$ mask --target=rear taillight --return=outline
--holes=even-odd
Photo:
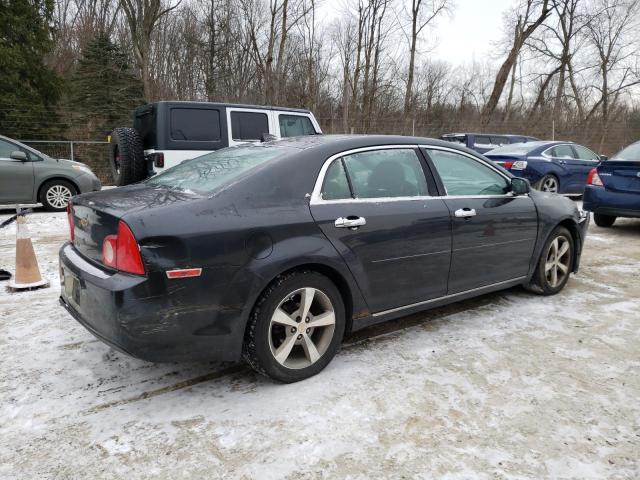
[[[602,181],[599,175],[598,176],[597,168],[594,168],[590,170],[590,171],[587,178],[587,185],[598,186],[604,186]]]
[[[505,161],[503,164],[504,168],[510,168],[512,167],[514,162],[512,161]]]
[[[164,168],[164,154],[162,153],[153,153],[149,155],[152,160],[155,167],[160,168]]]
[[[109,235],[105,237],[103,241],[102,260],[104,265],[118,270],[124,272],[141,275],[146,274],[140,253],[140,249],[134,236],[128,225],[121,220],[118,225],[118,230],[117,235]]]
[[[73,244],[74,240],[74,220],[73,216],[72,205],[70,201],[67,205],[67,214],[68,222],[70,230],[70,240]]]

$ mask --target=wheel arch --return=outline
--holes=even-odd
[[[44,186],[48,183],[52,181],[59,180],[64,181],[70,183],[74,187],[76,191],[76,195],[80,193],[80,189],[78,185],[74,179],[60,175],[55,175],[41,180],[38,186],[37,185],[35,200],[39,203],[42,195]]]
[[[343,301],[345,309],[345,330],[344,337],[346,337],[351,333],[353,326],[354,302],[354,294],[352,286],[342,273],[332,266],[325,263],[310,261],[311,262],[300,263],[282,270],[267,281],[256,297],[251,306],[250,312],[254,309],[256,304],[267,289],[280,278],[291,273],[298,271],[310,271],[318,273],[328,278],[335,285],[339,292]],[[245,332],[248,325],[248,321],[245,327]]]
[[[560,221],[552,231],[559,226],[565,227],[570,233],[572,237],[574,244],[572,264],[573,266],[572,272],[577,272],[579,265],[580,253],[582,249],[582,242],[581,237],[579,233],[579,227],[575,220],[571,218],[565,218],[564,220]]]

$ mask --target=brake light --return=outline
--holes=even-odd
[[[73,244],[74,240],[74,221],[72,207],[72,203],[68,201],[67,208],[67,217],[70,230],[70,240]]]
[[[154,153],[150,155],[152,159],[155,166],[155,167],[160,168],[164,168],[164,154],[162,153]]]
[[[512,161],[505,161],[503,164],[504,168],[510,168],[512,167],[514,162]]]
[[[124,272],[140,275],[144,275],[145,271],[137,242],[132,232],[127,224],[121,220],[118,225],[117,235],[109,235],[105,237],[103,241],[102,260],[104,265],[118,270]]]
[[[599,175],[598,176],[597,168],[594,168],[590,170],[590,171],[587,178],[587,183],[588,185],[597,186],[604,186],[602,181]]]

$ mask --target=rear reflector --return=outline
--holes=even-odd
[[[590,171],[587,178],[587,183],[588,185],[597,186],[604,186],[602,181],[597,172],[597,168],[594,168],[590,170]]]
[[[156,168],[164,168],[164,154],[162,153],[151,153],[150,156]]]
[[[74,241],[74,221],[72,207],[72,203],[68,201],[67,208],[67,215],[70,231],[70,240],[72,244]]]
[[[189,269],[181,269],[166,271],[166,274],[169,279],[185,278],[192,277],[196,277],[200,276],[202,272],[202,268],[191,268]]]

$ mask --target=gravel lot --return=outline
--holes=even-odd
[[[517,288],[406,318],[363,332],[349,342],[321,375],[294,385],[279,385],[257,376],[241,364],[151,364],[124,356],[96,340],[58,305],[57,249],[68,235],[65,214],[36,213],[28,218],[42,272],[53,284],[48,289],[16,294],[0,293],[0,478],[130,478],[352,478],[406,478],[485,479],[518,478],[635,479],[640,478],[640,221],[621,220],[611,229],[590,228],[580,273],[556,297],[540,298]],[[0,231],[0,265],[13,270],[14,226]],[[0,210],[0,222],[12,212]]]

